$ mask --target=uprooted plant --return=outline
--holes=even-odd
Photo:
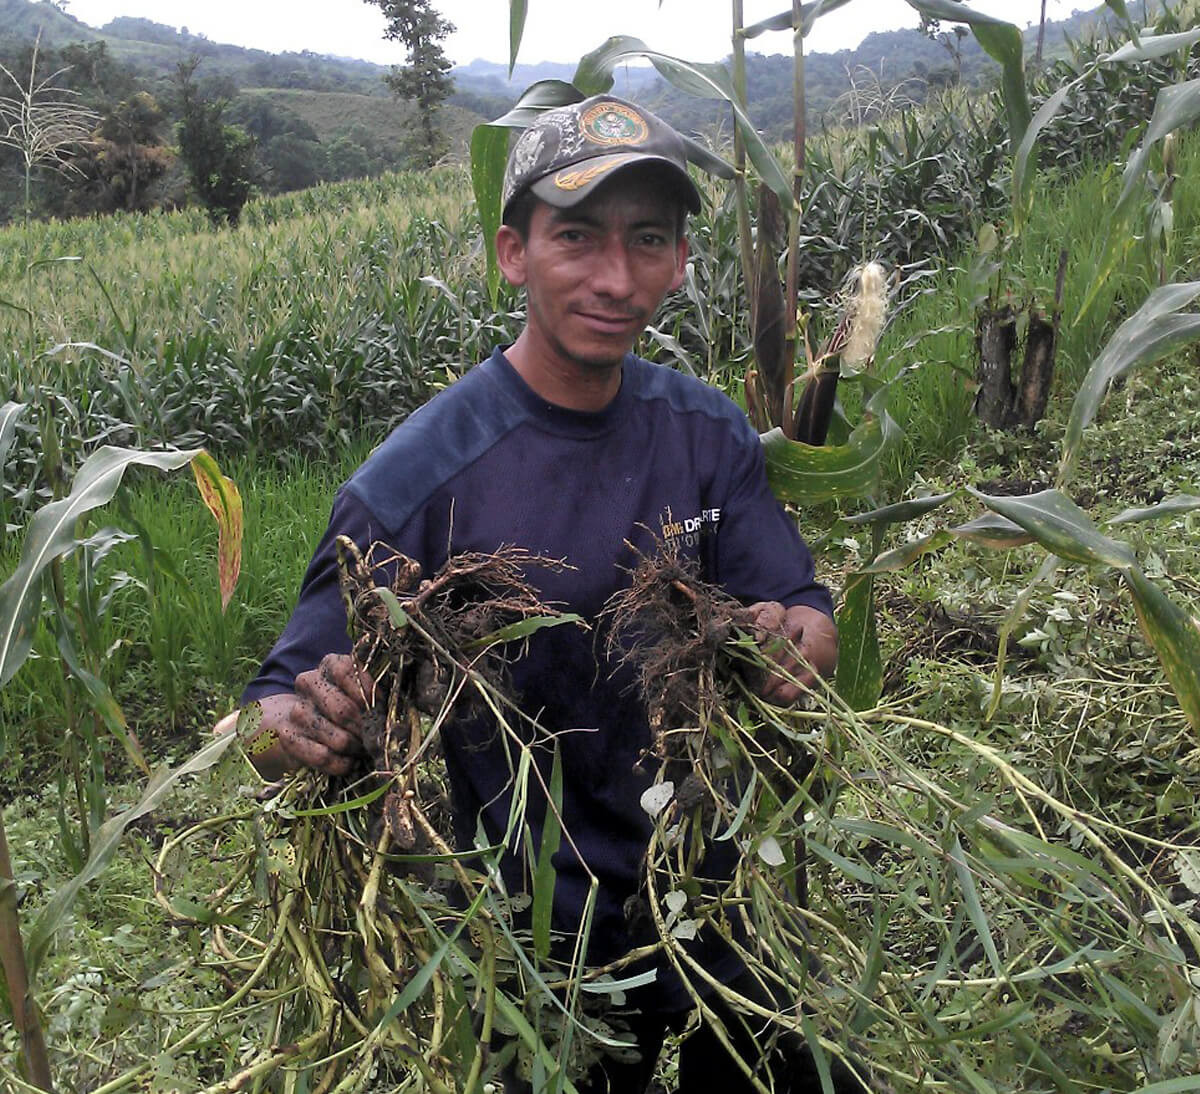
[[[844,1059],[881,1090],[966,1089],[986,1074],[995,1090],[1074,1089],[1088,1083],[1124,1090],[1195,1073],[1198,929],[1172,888],[1195,883],[1196,855],[1181,836],[1132,830],[1058,799],[989,744],[886,705],[856,712],[819,686],[802,709],[780,709],[757,698],[756,674],[778,669],[760,653],[744,609],[671,556],[644,558],[602,621],[639,668],[655,729],[642,766],[659,768],[642,802],[653,819],[643,893],[654,941],[635,956],[663,953],[703,1011],[716,996],[783,1037],[804,1036],[823,1075]],[[206,952],[174,968],[219,988],[216,1000],[162,1039],[162,1053],[95,1087],[103,1094],[129,1089],[169,1060],[176,1080],[212,1094],[240,1089],[399,1090],[476,1091],[512,1064],[540,1090],[570,1091],[598,1053],[628,1051],[620,1026],[621,995],[646,980],[622,963],[595,970],[538,943],[552,894],[539,884],[526,908],[502,884],[499,861],[525,828],[524,802],[535,791],[551,802],[541,848],[570,832],[551,832],[560,799],[532,756],[525,722],[497,687],[514,644],[538,627],[560,622],[522,582],[529,555],[459,557],[428,579],[385,548],[362,555],[345,547],[343,558],[360,662],[378,680],[373,761],[358,775],[336,783],[308,772],[280,785],[237,792],[245,768],[225,771],[230,810],[170,836],[156,860],[155,893],[173,921],[207,939]],[[515,749],[508,834],[453,851],[443,825],[437,739],[454,704],[485,703]],[[689,940],[721,935],[763,987],[756,999],[730,989],[693,958]],[[224,863],[225,881],[205,895],[185,891],[195,858]],[[808,900],[796,891],[799,843],[810,861]],[[733,864],[723,882],[705,867],[719,854]]]

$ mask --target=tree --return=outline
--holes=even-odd
[[[366,0],[382,9],[388,21],[384,38],[402,41],[408,53],[408,65],[393,67],[386,80],[396,95],[416,103],[420,124],[420,136],[413,149],[418,159],[425,165],[433,165],[445,151],[446,143],[436,124],[438,109],[454,89],[454,81],[449,75],[450,63],[440,43],[456,28],[431,7],[431,0]]]
[[[157,102],[149,93],[142,91],[117,104],[102,122],[98,135],[113,145],[120,154],[109,159],[120,161],[123,168],[122,177],[128,179],[124,186],[123,203],[127,211],[138,208],[139,184],[162,173],[168,163],[156,150],[158,143],[156,133],[163,120],[163,114]]]
[[[178,66],[181,121],[177,125],[180,153],[192,184],[214,221],[224,219],[235,225],[252,188],[254,146],[251,136],[239,126],[226,124],[223,117],[228,104],[224,99],[208,100],[200,96],[193,78],[199,59],[194,57]]]

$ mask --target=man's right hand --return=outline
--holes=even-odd
[[[346,654],[330,654],[323,658],[317,667],[296,677],[294,694],[279,694],[261,699],[263,715],[259,735],[274,733],[271,745],[253,757],[255,765],[265,778],[276,778],[288,771],[307,766],[330,774],[341,775],[348,773],[363,754],[362,735],[362,716],[374,700],[374,684],[369,675],[357,669],[351,656]]]

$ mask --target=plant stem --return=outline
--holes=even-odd
[[[756,296],[754,282],[755,267],[749,207],[749,197],[746,184],[746,152],[744,139],[735,121],[734,126],[734,156],[736,207],[739,250],[744,282],[747,288],[752,309]],[[732,0],[733,27],[732,36],[733,78],[735,91],[743,107],[746,103],[747,89],[744,26],[744,9],[743,0]],[[750,326],[753,331],[755,320],[752,311]]]
[[[2,816],[0,816],[0,953],[14,1024],[20,1036],[23,1057],[31,1082],[42,1091],[52,1092],[53,1088],[47,1051],[39,1015],[28,978],[24,946],[20,930],[16,889]]]
[[[793,147],[794,155],[793,194],[794,202],[787,219],[789,228],[784,317],[787,359],[793,372],[796,358],[799,245],[801,218],[800,202],[806,165],[806,120],[805,65],[803,23],[803,5],[801,0],[793,0],[794,63],[793,74]],[[790,416],[791,406],[785,408],[785,413]]]

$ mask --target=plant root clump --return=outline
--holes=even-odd
[[[452,556],[433,577],[424,578],[420,564],[379,542],[372,544],[365,554],[348,537],[338,537],[339,579],[353,641],[352,653],[357,665],[373,681],[361,737],[373,771],[393,782],[383,802],[383,818],[397,847],[407,852],[428,849],[412,811],[423,802],[435,808],[437,832],[450,841],[444,765],[437,762],[436,730],[451,712],[462,713],[481,701],[481,688],[504,693],[508,680],[506,650],[510,639],[522,639],[520,624],[554,615],[524,575],[531,566],[559,568],[564,564],[509,547],[492,554],[466,553]]]
[[[655,556],[643,556],[633,571],[630,585],[612,596],[603,611],[608,623],[607,653],[636,667],[640,692],[645,700],[652,734],[652,752],[662,760],[679,754],[672,742],[680,730],[705,724],[729,679],[736,674],[744,676],[749,666],[735,657],[730,645],[754,625],[749,611],[721,589],[700,579],[695,564],[680,558],[676,552],[666,549]]]

